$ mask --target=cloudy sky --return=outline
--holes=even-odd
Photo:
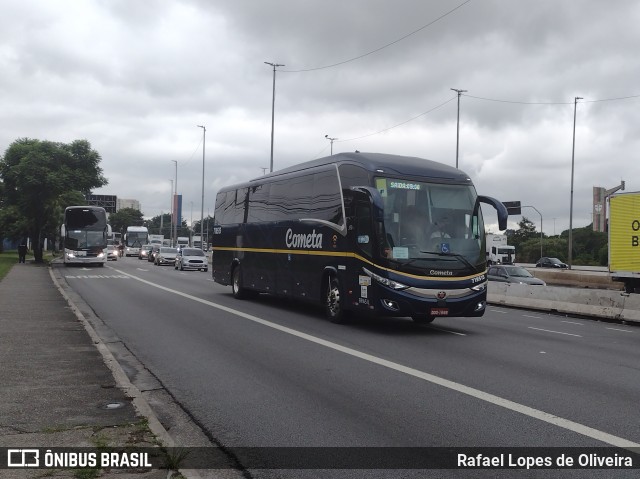
[[[592,222],[592,186],[611,188],[626,180],[627,191],[640,191],[640,3],[635,0],[469,0],[0,0],[0,152],[21,137],[64,142],[87,138],[99,153],[109,185],[94,192],[139,200],[146,218],[168,211],[177,161],[178,190],[183,196],[183,217],[199,219],[202,193],[203,130],[196,125],[206,125],[204,213],[213,212],[215,194],[221,186],[254,178],[269,169],[273,70],[263,62],[279,63],[276,80],[274,170],[330,154],[330,137],[334,137],[333,153],[356,150],[418,156],[456,166],[457,95],[451,88],[467,90],[460,98],[459,167],[472,177],[478,192],[506,201],[518,200],[541,211],[545,234],[558,234],[569,226],[574,97],[578,97],[576,127],[573,225],[580,228]],[[522,212],[539,226],[540,216],[531,208]],[[495,223],[495,216],[485,209],[487,224]]]

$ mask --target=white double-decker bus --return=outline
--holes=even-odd
[[[60,230],[64,249],[63,260],[65,265],[72,264],[97,264],[103,267],[107,260],[107,241],[111,236],[111,227],[107,223],[107,216],[104,208],[92,206],[70,206],[65,209],[64,220]]]
[[[126,256],[138,256],[141,247],[148,243],[148,231],[147,227],[139,226],[128,226],[125,237],[125,250],[124,252]]]

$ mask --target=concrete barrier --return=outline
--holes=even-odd
[[[489,281],[488,286],[488,303],[494,304],[575,315],[595,317],[607,319],[640,322],[640,295],[623,293],[618,291],[585,289],[581,288],[545,286],[544,287],[510,283],[504,283]]]
[[[591,271],[569,270],[548,269],[536,268],[526,268],[532,275],[544,281],[549,285],[577,287],[598,289],[615,290],[624,290],[623,283],[613,281],[608,273]]]
[[[629,321],[640,322],[640,294],[629,294],[625,300],[624,309],[621,315],[621,320]]]

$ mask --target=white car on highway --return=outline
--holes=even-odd
[[[183,247],[180,250],[175,259],[175,269],[183,270],[188,269],[197,270],[207,272],[208,270],[208,258],[202,250],[198,248],[194,248]]]
[[[157,265],[174,264],[178,251],[176,248],[164,247],[160,247],[160,249],[155,257],[154,264]]]

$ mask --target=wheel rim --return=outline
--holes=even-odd
[[[334,317],[338,315],[340,310],[340,293],[336,283],[330,280],[328,292],[327,297],[327,309],[330,315]]]
[[[239,268],[235,267],[233,271],[233,279],[232,283],[233,291],[236,295],[239,290]]]

